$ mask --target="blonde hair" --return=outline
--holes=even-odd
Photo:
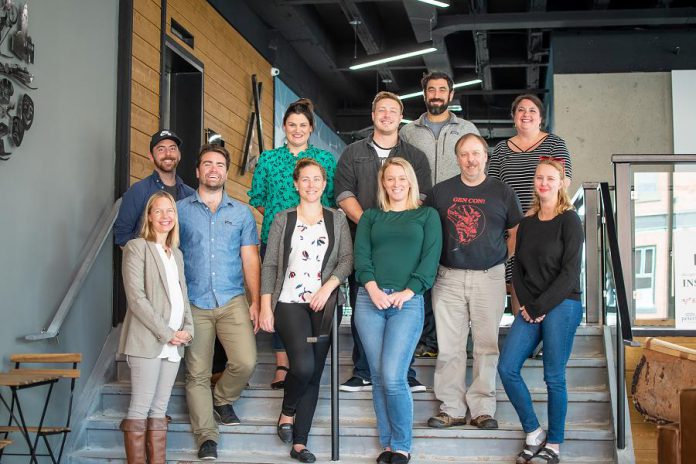
[[[380,169],[378,175],[378,200],[380,208],[384,211],[389,211],[392,209],[389,198],[383,185],[386,169],[390,166],[399,166],[404,169],[407,179],[410,185],[408,195],[406,201],[406,210],[418,209],[420,197],[417,179],[414,171],[410,163],[402,157],[390,157],[385,160]]]
[[[557,204],[555,210],[556,215],[559,215],[569,210],[574,210],[574,206],[572,204],[567,192],[565,170],[562,163],[551,158],[545,159],[542,158],[538,164],[535,173],[535,177],[540,166],[546,165],[552,167],[557,170],[559,174],[560,186],[558,193]],[[541,206],[541,201],[536,189],[533,189],[533,202],[527,214],[529,216],[539,213]]]
[[[148,241],[155,242],[156,240],[156,233],[148,217],[155,201],[160,198],[166,198],[171,202],[175,215],[174,227],[169,232],[165,241],[165,244],[170,248],[175,248],[179,246],[179,227],[178,214],[175,201],[171,194],[165,191],[157,191],[149,199],[144,209],[141,224],[140,238],[141,237]]]

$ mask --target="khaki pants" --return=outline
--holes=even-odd
[[[487,414],[494,417],[496,406],[496,373],[499,354],[498,343],[499,326],[505,306],[505,267],[501,264],[485,271],[452,269],[440,266],[432,292],[439,350],[434,377],[434,392],[438,400],[442,401],[441,410],[453,417],[465,417],[468,409],[472,418]],[[467,392],[466,384],[467,356],[467,342],[470,324],[473,338],[473,380]]]
[[[223,306],[213,309],[201,309],[191,304],[194,326],[194,338],[190,346],[186,348],[185,360],[186,368],[186,395],[192,429],[199,447],[206,440],[218,441],[218,427],[213,415],[213,404],[217,406],[233,403],[239,398],[254,370],[256,362],[256,344],[245,295],[239,295]],[[224,348],[228,360],[225,370],[215,386],[211,396],[210,382],[212,371],[212,362],[216,334]]]

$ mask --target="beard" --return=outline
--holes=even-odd
[[[155,165],[160,171],[165,172],[173,172],[175,171],[179,161],[177,158],[167,157],[166,157],[162,159],[154,159],[154,163]],[[169,160],[173,161],[173,162],[170,167],[165,167],[164,162]]]
[[[429,113],[433,115],[438,115],[442,114],[447,110],[449,102],[442,100],[438,99],[434,99],[426,102],[426,107]]]

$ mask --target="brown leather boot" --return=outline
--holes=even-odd
[[[146,432],[147,426],[146,419],[123,419],[120,425],[120,429],[124,432],[124,442],[128,464],[146,464]]]
[[[166,447],[168,423],[166,417],[164,418],[147,418],[147,432],[146,436],[147,442],[147,455],[149,464],[165,464],[166,460]]]

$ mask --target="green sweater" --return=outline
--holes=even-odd
[[[421,207],[417,209],[398,212],[387,212],[377,209],[369,209],[362,215],[357,228],[354,247],[354,260],[357,280],[363,285],[374,280],[380,288],[400,291],[408,288],[417,294],[422,294],[433,285],[438,267],[442,244],[441,222],[435,209],[428,207]]]

